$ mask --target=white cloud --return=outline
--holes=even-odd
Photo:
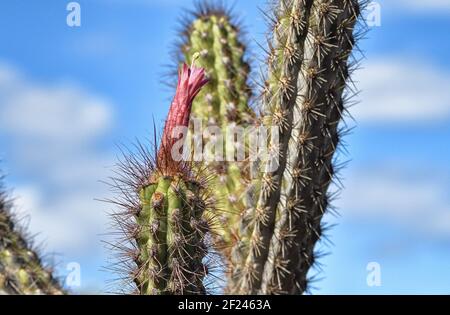
[[[342,193],[342,197],[337,204],[344,218],[382,220],[387,223],[393,223],[404,227],[411,228],[430,237],[443,237],[450,240],[450,200],[448,193],[450,184],[449,179],[444,177],[445,173],[438,173],[430,170],[421,173],[419,168],[402,168],[397,165],[396,167],[382,167],[368,171],[361,170],[351,175],[345,180],[346,186]]]
[[[355,76],[358,87],[361,91],[360,103],[350,110],[357,121],[386,122],[429,122],[447,119],[450,117],[450,74],[422,63],[406,59],[387,58],[376,60],[370,60],[363,64],[364,69],[357,72]]]
[[[99,252],[98,248],[100,244],[98,237],[99,232],[104,227],[106,218],[101,205],[96,205],[93,201],[94,196],[85,191],[66,194],[57,195],[51,198],[46,197],[38,186],[22,186],[15,189],[17,213],[29,221],[29,228],[32,233],[37,233],[38,240],[44,244],[46,251],[62,253],[65,256],[73,257],[89,251]]]
[[[0,139],[7,149],[5,156],[5,162],[10,174],[10,179],[17,182],[14,188],[20,214],[29,217],[29,229],[32,234],[38,233],[37,241],[45,244],[48,251],[55,251],[65,256],[81,255],[85,251],[101,251],[98,235],[106,222],[105,206],[93,198],[103,198],[107,193],[105,185],[98,182],[108,177],[112,159],[109,152],[98,148],[97,143],[108,131],[113,119],[112,109],[113,105],[102,97],[93,94],[78,86],[72,84],[54,85],[37,82],[29,79],[10,66],[0,63]]]
[[[52,86],[37,84],[33,82],[28,82],[16,71],[0,64],[0,109],[0,130],[16,136],[38,138],[50,141],[79,142],[94,138],[107,129],[111,121],[111,110],[107,101],[99,97],[92,96],[81,88],[71,85],[56,85]]]

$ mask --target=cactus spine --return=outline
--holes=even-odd
[[[3,189],[2,183],[0,183],[0,295],[5,294],[25,294],[29,295],[46,294],[66,294],[49,269],[44,267],[42,261],[23,236],[24,233],[18,228],[12,214],[12,204]]]

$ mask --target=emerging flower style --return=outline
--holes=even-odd
[[[184,63],[179,73],[178,83],[175,96],[170,107],[169,113],[165,125],[161,145],[158,155],[158,163],[163,164],[168,168],[173,164],[173,158],[171,155],[171,149],[174,144],[180,137],[180,135],[173,135],[175,127],[188,127],[193,101],[194,99],[201,89],[208,81],[205,75],[205,70],[202,68],[196,67],[192,64],[190,67],[185,64]]]

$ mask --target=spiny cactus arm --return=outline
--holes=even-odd
[[[328,206],[327,192],[328,186],[333,177],[332,160],[338,141],[337,126],[342,117],[343,106],[341,102],[336,103],[341,97],[345,83],[342,79],[342,74],[347,75],[347,60],[353,47],[353,28],[359,13],[358,1],[334,1],[322,0],[314,4],[311,26],[310,58],[299,79],[300,91],[297,126],[293,134],[289,152],[290,162],[287,189],[287,197],[282,205],[281,216],[272,239],[269,258],[266,264],[261,290],[263,294],[277,294],[300,293],[304,291],[306,278],[305,261],[312,263],[314,243],[320,238],[320,221]],[[300,268],[302,273],[301,280],[296,280]],[[341,39],[345,34],[346,40]]]
[[[119,164],[119,178],[113,179],[113,185],[121,195],[111,202],[122,207],[126,211],[117,213],[113,218],[124,233],[125,238],[112,248],[123,250],[121,265],[113,269],[131,276],[135,293],[143,295],[182,294],[206,294],[206,289],[203,281],[208,269],[203,263],[203,259],[208,252],[209,247],[206,240],[213,217],[203,217],[206,211],[214,212],[209,197],[209,189],[208,176],[201,173],[201,167],[194,167],[193,163],[178,159],[172,154],[181,152],[172,152],[175,142],[184,140],[175,129],[179,127],[188,127],[193,100],[207,82],[203,69],[192,66],[183,65],[179,77],[176,93],[168,114],[160,145],[154,159],[142,145],[138,146],[140,155],[127,156],[125,161]],[[130,259],[137,268],[131,269]],[[126,243],[130,241],[135,246],[131,247]]]
[[[288,145],[292,130],[293,116],[297,93],[297,79],[303,61],[304,45],[308,30],[310,11],[313,0],[281,0],[280,5],[276,10],[274,30],[273,47],[269,60],[269,74],[264,98],[265,104],[264,123],[268,126],[276,126],[279,131],[279,146],[275,148],[273,143],[269,145],[270,149],[269,155],[277,155],[269,158],[269,163],[275,159],[278,163],[278,168],[274,171],[270,168],[274,165],[267,165],[262,181],[262,185],[256,212],[256,217],[245,265],[241,273],[239,288],[237,292],[243,294],[254,294],[258,292],[262,279],[264,264],[268,256],[269,247],[274,228],[277,207],[280,200],[282,179],[286,165]]]
[[[245,207],[242,199],[246,186],[246,161],[234,161],[235,155],[235,146],[245,145],[241,143],[235,143],[231,137],[234,127],[246,127],[251,123],[253,115],[249,105],[250,89],[247,84],[248,66],[244,60],[244,53],[243,46],[237,39],[239,31],[231,22],[231,17],[226,15],[218,16],[214,15],[209,17],[212,23],[211,35],[213,43],[212,50],[208,53],[214,56],[214,67],[209,70],[217,80],[216,88],[212,93],[219,99],[220,108],[217,123],[221,129],[224,140],[224,161],[211,163],[218,173],[217,191],[218,199],[226,210],[223,220],[224,225],[232,228],[224,231],[224,244],[229,246],[234,241],[232,234],[237,232],[234,227],[237,220]]]
[[[200,94],[193,104],[193,117],[202,119],[203,126],[213,125],[220,128],[225,140],[224,145],[225,153],[224,158],[234,153],[235,145],[247,145],[240,143],[234,144],[227,131],[231,134],[233,126],[246,127],[251,125],[255,116],[249,105],[251,96],[251,89],[248,83],[250,66],[246,61],[247,49],[243,43],[241,27],[235,23],[235,19],[229,11],[222,7],[215,5],[208,4],[199,6],[193,16],[194,20],[188,20],[185,24],[183,33],[185,38],[181,50],[186,60],[191,60],[192,54],[198,52],[200,56],[196,63],[206,68],[210,82]],[[209,166],[216,171],[218,175],[214,185],[217,199],[220,206],[224,211],[220,218],[221,224],[216,227],[221,241],[217,243],[229,264],[229,269],[241,264],[244,257],[240,250],[239,244],[246,242],[247,232],[246,225],[250,220],[241,220],[240,228],[238,222],[242,216],[251,217],[250,211],[246,210],[254,207],[253,199],[247,197],[247,193],[253,189],[250,180],[248,161],[227,161],[220,162],[209,162]],[[212,140],[205,135],[204,140]]]
[[[307,272],[315,262],[316,255],[314,249],[317,242],[322,236],[326,229],[322,221],[323,214],[329,207],[330,197],[327,191],[329,186],[335,177],[337,170],[333,164],[332,158],[339,146],[342,137],[345,132],[345,128],[339,128],[339,124],[343,119],[346,108],[355,92],[349,86],[351,83],[351,74],[357,66],[358,62],[350,62],[352,52],[355,48],[357,42],[364,34],[366,30],[364,26],[356,31],[356,24],[361,17],[361,13],[366,5],[367,1],[348,0],[341,6],[343,17],[336,34],[336,38],[338,49],[335,54],[333,60],[332,70],[338,73],[327,94],[326,103],[329,110],[327,114],[326,124],[323,127],[323,132],[325,139],[318,169],[319,173],[315,186],[323,193],[317,194],[317,201],[312,209],[309,218],[309,233],[303,236],[298,266],[295,273],[295,285],[290,293],[295,294],[301,294],[307,290],[308,286]]]
[[[56,295],[67,294],[58,282],[53,276],[51,271],[43,266],[42,261],[33,249],[29,245],[22,233],[15,224],[15,220],[11,212],[12,203],[7,197],[0,182],[0,294],[19,294],[34,295],[41,294]]]
[[[156,221],[155,225],[159,228],[155,240],[158,244],[157,249],[160,267],[155,271],[155,277],[160,275],[168,282],[166,288],[158,292],[165,293],[185,294],[186,288],[192,285],[191,276],[185,273],[190,271],[190,262],[196,253],[192,252],[186,256],[188,242],[191,237],[190,229],[185,229],[185,222],[190,222],[191,212],[183,214],[182,210],[189,210],[183,203],[182,198],[187,193],[183,191],[183,185],[176,186],[175,177],[184,172],[185,177],[190,175],[188,170],[182,168],[181,161],[176,161],[172,155],[172,148],[176,140],[179,140],[179,135],[174,134],[175,128],[180,127],[188,127],[194,99],[208,81],[205,77],[204,68],[198,68],[193,65],[189,68],[185,63],[180,72],[176,93],[168,114],[157,159],[158,168],[162,170],[160,180],[155,192],[152,197],[152,204]],[[182,183],[184,178],[177,179]],[[197,293],[203,292],[200,288]]]
[[[169,251],[169,267],[171,271],[171,276],[168,287],[174,292],[180,294],[205,294],[206,292],[203,282],[205,275],[205,267],[202,261],[207,252],[204,242],[209,227],[202,219],[206,205],[201,197],[196,195],[201,192],[199,186],[181,181],[177,182],[173,182],[168,192],[169,202],[169,213],[168,211],[169,223],[168,241]]]
[[[248,70],[248,64],[243,60],[244,52],[243,45],[237,40],[238,30],[229,22],[229,18],[224,16],[218,17],[211,17],[213,22],[212,33],[214,39],[213,46],[213,51],[215,58],[214,70],[217,74],[218,84],[218,94],[220,101],[220,122],[224,127],[231,123],[248,125],[251,121],[249,104],[250,90],[247,84]]]
[[[206,274],[202,260],[208,252],[204,244],[206,234],[208,230],[208,222],[203,219],[203,213],[206,207],[201,195],[195,195],[203,192],[202,188],[188,179],[179,177],[165,176],[159,178],[158,182],[143,189],[143,210],[139,215],[140,220],[147,216],[144,214],[150,209],[150,220],[143,224],[139,219],[138,224],[141,229],[137,241],[140,251],[138,267],[140,271],[135,280],[140,294],[150,295],[173,294],[205,294],[206,290],[203,284],[203,280]]]

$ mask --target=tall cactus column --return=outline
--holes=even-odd
[[[300,91],[296,121],[289,152],[290,164],[288,174],[284,177],[287,183],[285,187],[286,199],[280,206],[281,217],[272,240],[269,259],[266,265],[261,293],[273,293],[284,294],[305,292],[307,283],[306,275],[314,260],[314,245],[321,235],[321,219],[328,207],[328,187],[334,175],[332,159],[339,140],[338,125],[342,117],[343,106],[341,98],[348,74],[347,61],[354,44],[352,33],[355,22],[359,14],[358,1],[331,1],[323,0],[314,3],[310,29],[310,41],[306,50],[310,52],[299,80]]]
[[[286,166],[288,146],[292,131],[294,112],[297,96],[297,79],[304,59],[304,44],[308,31],[309,17],[312,0],[294,0],[292,1],[280,1],[279,7],[275,9],[275,16],[273,46],[269,60],[269,75],[266,83],[267,89],[264,96],[265,104],[263,122],[268,126],[275,126],[279,129],[279,145],[275,146],[273,141],[278,139],[272,139],[270,155],[274,155],[274,159],[278,160],[278,166],[275,171],[270,169],[273,165],[266,166],[262,180],[260,196],[255,213],[255,222],[249,245],[248,253],[243,270],[237,272],[241,274],[239,286],[231,290],[237,293],[246,294],[254,294],[258,292],[261,284],[265,261],[267,260],[271,238],[274,230],[277,210],[281,195],[281,189],[283,174]]]
[[[239,228],[238,220],[244,215],[244,210],[250,207],[246,194],[250,186],[248,160],[239,160],[235,153],[237,147],[247,153],[246,143],[235,143],[231,137],[235,127],[246,128],[253,124],[255,116],[249,105],[251,90],[247,83],[250,70],[249,64],[245,61],[246,49],[242,41],[240,28],[233,22],[233,18],[223,8],[206,6],[199,8],[193,17],[194,19],[186,24],[184,32],[185,36],[184,42],[182,47],[183,57],[190,61],[194,53],[199,53],[198,64],[205,67],[210,83],[202,91],[194,102],[193,107],[193,117],[201,119],[204,127],[211,126],[220,128],[224,141],[222,149],[224,161],[207,161],[210,168],[215,170],[218,175],[215,181],[215,194],[220,208],[224,210],[221,216],[221,226],[217,226],[217,234],[221,236],[220,246],[229,264],[230,268],[241,263],[242,257],[236,246],[233,254],[230,247],[243,241],[245,230]],[[208,135],[204,135],[204,141],[211,141]],[[232,155],[234,160],[228,160]]]
[[[323,230],[321,220],[329,205],[329,197],[327,193],[330,184],[334,178],[336,171],[333,165],[333,157],[340,143],[341,133],[338,125],[343,119],[347,103],[349,99],[344,96],[345,89],[349,82],[353,68],[349,60],[359,35],[353,33],[356,23],[361,14],[361,7],[358,1],[354,0],[339,1],[336,5],[340,12],[338,26],[329,36],[334,37],[334,44],[336,48],[329,53],[330,62],[327,69],[330,74],[330,84],[327,90],[323,89],[325,96],[324,102],[326,110],[326,117],[322,124],[321,133],[323,140],[321,148],[318,153],[315,165],[316,174],[312,194],[314,203],[307,217],[307,233],[302,233],[299,237],[301,248],[299,259],[295,275],[295,285],[289,293],[296,294],[303,293],[307,288],[307,272],[315,262],[314,248],[317,242],[321,238]]]
[[[202,260],[207,253],[203,243],[208,227],[202,219],[205,208],[205,204],[198,194],[201,193],[201,188],[193,182],[189,182],[186,178],[159,175],[157,181],[141,189],[141,199],[142,209],[136,218],[140,229],[136,239],[140,252],[137,262],[140,271],[135,281],[141,294],[202,294],[206,293],[202,283],[205,275],[205,271]]]
[[[116,186],[122,195],[115,202],[125,208],[125,212],[116,220],[124,229],[127,237],[134,240],[135,248],[125,254],[132,259],[137,268],[130,273],[138,293],[143,295],[184,294],[203,294],[207,292],[203,281],[209,268],[204,264],[204,258],[208,254],[209,242],[207,236],[214,219],[204,213],[214,213],[208,179],[194,163],[182,160],[184,147],[178,152],[174,149],[177,142],[186,140],[177,133],[177,128],[188,128],[193,100],[207,82],[203,68],[184,65],[180,71],[176,93],[168,114],[160,146],[156,153],[156,157],[151,157],[142,146],[140,156],[129,156],[119,168],[124,172],[121,177],[115,180]]]

